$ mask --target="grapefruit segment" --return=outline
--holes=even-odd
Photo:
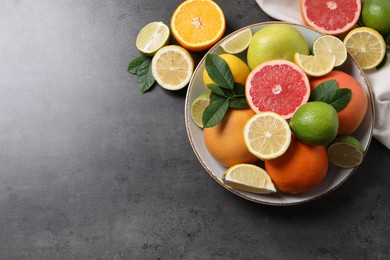
[[[309,0],[300,0],[300,7],[302,20],[309,26],[323,33],[333,35],[339,35],[348,31],[357,23],[360,15],[361,7],[361,0],[315,0],[317,1]]]
[[[307,76],[302,69],[290,61],[282,60],[273,60],[262,64],[252,70],[247,79],[245,88],[247,101],[251,109],[257,113],[271,111],[276,113],[287,119],[291,118],[297,109],[303,104],[307,102],[310,94],[310,84]]]

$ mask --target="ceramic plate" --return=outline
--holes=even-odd
[[[283,22],[268,22],[264,23],[254,24],[241,29],[227,36],[209,50],[197,66],[188,87],[185,103],[185,122],[189,140],[197,158],[208,174],[219,184],[231,192],[243,198],[254,202],[271,205],[282,206],[298,204],[304,203],[321,197],[337,188],[347,180],[357,168],[349,169],[341,169],[329,163],[329,168],[327,176],[321,184],[310,191],[296,195],[292,195],[279,192],[271,195],[254,194],[234,189],[226,185],[222,181],[222,177],[227,168],[222,166],[210,155],[205,146],[203,139],[203,130],[196,125],[192,120],[190,114],[190,107],[193,100],[199,95],[207,92],[203,82],[202,74],[204,69],[205,58],[208,53],[220,54],[223,53],[219,45],[225,39],[238,32],[247,28],[251,29],[253,33],[270,24],[277,23],[285,23]],[[374,121],[374,116],[373,95],[367,80],[363,72],[352,58],[349,55],[347,61],[337,70],[342,70],[351,75],[358,80],[365,90],[369,99],[368,109],[364,119],[358,130],[353,135],[360,140],[366,152],[371,140]],[[301,32],[311,46],[316,38],[322,34],[305,26],[294,24],[290,24]],[[246,62],[246,51],[238,56]]]

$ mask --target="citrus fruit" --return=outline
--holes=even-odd
[[[390,0],[364,0],[362,4],[362,10],[361,17],[364,25],[368,27],[372,28],[383,34],[390,33]]]
[[[258,166],[251,164],[238,164],[231,167],[224,173],[223,178],[223,182],[228,185],[234,188],[254,193],[264,194],[271,193],[275,193],[276,191],[275,187],[270,177],[265,170]]]
[[[304,71],[292,62],[284,60],[276,60],[263,63],[251,71],[246,82],[246,98],[249,105],[256,113],[260,112],[271,111],[275,112],[287,119],[291,117],[298,108],[298,107],[307,102],[310,94],[310,86],[308,78]]]
[[[291,130],[286,120],[279,115],[273,112],[262,112],[251,117],[246,124],[244,130],[244,140],[247,147],[250,152],[259,159],[266,160],[275,158],[283,154],[287,149],[291,140]]]
[[[222,10],[214,1],[208,0],[188,0],[180,4],[174,12],[171,19],[171,27],[172,33],[176,40],[186,49],[192,51],[202,51],[209,48],[222,38],[225,31],[226,24],[224,15]]]
[[[324,56],[320,55],[307,55],[296,53],[294,57],[294,60],[297,65],[302,68],[304,72],[310,76],[318,77],[321,76],[325,75],[331,71],[334,67],[336,62],[336,57],[333,55]]]
[[[147,55],[154,55],[157,51],[159,49],[164,46],[168,44],[170,35],[170,31],[167,25],[162,22],[151,22],[142,28],[138,34],[136,41],[136,46],[138,50]]]
[[[229,167],[239,163],[252,163],[257,161],[258,159],[250,153],[245,144],[244,139],[243,131],[245,124],[250,117],[254,115],[254,112],[250,109],[234,109],[230,108],[220,123],[213,127],[203,129],[205,146],[209,152],[218,162],[224,166]]]
[[[335,138],[337,134],[339,123],[337,112],[332,106],[324,102],[314,101],[316,102],[309,102],[301,106],[295,113],[289,122],[292,129],[297,138],[302,141],[309,144],[327,144]]]
[[[273,25],[268,25],[256,32],[253,36],[248,48],[247,56],[248,64],[251,70],[260,64],[267,61],[281,59],[288,60],[292,62],[294,61],[294,54],[296,53],[309,54],[309,47],[307,42],[303,35],[296,29],[292,26],[287,24],[271,24]]]
[[[231,71],[233,78],[234,82],[239,83],[243,85],[245,85],[246,80],[250,72],[250,70],[246,63],[236,56],[231,54],[222,54],[218,56],[220,57],[226,61]],[[208,84],[215,84],[211,78],[209,76],[206,69],[204,69],[203,74],[203,81],[206,88]]]
[[[385,55],[386,51],[386,45],[383,37],[376,30],[366,27],[360,27],[352,30],[348,33],[344,39],[344,43],[349,53],[357,62],[361,67],[361,68],[365,70],[375,68],[383,59]]]
[[[252,37],[252,32],[250,28],[247,28],[237,33],[232,35],[225,40],[220,44],[220,46],[226,53],[235,54],[241,53],[247,49],[251,41]]]
[[[328,169],[328,160],[325,145],[310,145],[302,142],[293,137],[290,145],[287,151],[281,156],[275,159],[265,161],[265,170],[270,175],[273,182],[280,191],[294,194],[304,192],[314,188],[320,184],[326,176]]]
[[[346,61],[347,57],[347,51],[345,46],[343,42],[338,38],[334,36],[330,35],[323,35],[318,38],[314,41],[312,51],[314,56],[321,55],[325,56],[328,55],[333,55],[336,57],[336,61],[335,65],[336,67],[341,65]]]
[[[339,35],[348,31],[357,23],[360,15],[361,7],[361,0],[318,0],[314,1],[310,0],[300,0],[301,17],[305,24],[325,34],[335,35]]]
[[[352,168],[356,167],[362,163],[364,151],[361,143],[357,139],[352,136],[339,136],[329,145],[327,150],[329,159],[332,163],[340,167],[345,168]]]
[[[169,45],[164,47],[157,51],[152,60],[152,73],[155,79],[159,85],[165,89],[170,90],[178,90],[186,86],[190,80],[194,69],[194,62],[190,54],[183,48],[179,46],[173,45]]]
[[[338,135],[349,135],[353,133],[359,126],[363,120],[367,110],[368,104],[368,100],[367,95],[365,91],[358,81],[350,75],[344,72],[336,70],[334,70],[323,77],[315,78],[310,78],[311,89],[313,90],[321,83],[325,81],[332,80],[336,80],[339,88],[347,88],[351,89],[352,93],[351,99],[346,107],[342,110],[338,112],[339,124]]]
[[[200,127],[203,128],[203,124],[202,120],[203,112],[205,109],[210,103],[211,102],[209,96],[211,95],[208,93],[204,94],[202,94],[199,96],[192,102],[191,107],[191,117],[195,124]]]

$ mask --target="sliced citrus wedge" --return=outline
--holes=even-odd
[[[375,30],[371,28],[365,27],[360,27],[350,31],[344,39],[344,43],[348,52],[357,62],[361,67],[361,68],[366,70],[374,68],[380,64],[384,57],[386,52],[386,45],[383,37]]]
[[[305,55],[303,54],[295,53],[294,60],[297,65],[308,75],[310,76],[319,77],[328,74],[334,68],[336,61],[336,57],[333,55],[322,56]]]
[[[337,166],[344,168],[352,168],[356,167],[362,163],[364,150],[360,142],[355,138],[351,136],[339,136],[330,144],[327,151],[329,160]]]
[[[170,45],[162,48],[155,54],[152,60],[152,73],[155,79],[160,86],[168,90],[178,90],[186,86],[190,80],[194,69],[194,62],[190,54],[183,48],[179,46],[174,45]]]
[[[237,54],[242,52],[246,50],[248,47],[252,39],[252,32],[250,28],[247,28],[231,36],[225,40],[220,44],[220,46],[226,53],[233,54]]]
[[[316,56],[328,56],[333,55],[336,57],[336,61],[335,65],[336,67],[341,65],[346,61],[347,57],[347,51],[345,46],[343,42],[338,38],[334,36],[328,35],[318,37],[313,44],[313,54]]]
[[[203,124],[202,120],[203,112],[205,109],[211,102],[210,97],[209,99],[210,94],[208,93],[204,94],[202,94],[199,96],[192,102],[191,107],[191,116],[196,125],[200,127],[201,128],[203,128]]]
[[[154,55],[157,51],[159,49],[164,46],[168,44],[170,36],[170,32],[169,27],[162,22],[151,22],[142,28],[137,37],[136,42],[136,46],[138,50],[147,55]]]
[[[251,117],[246,124],[244,128],[244,141],[249,151],[258,158],[264,160],[273,159],[282,155],[289,147],[291,140],[291,130],[285,118],[273,112],[261,112]]]
[[[263,169],[255,165],[249,164],[238,164],[231,167],[227,170],[223,176],[223,182],[233,188],[259,194],[275,193],[276,189],[270,177],[267,172]]]

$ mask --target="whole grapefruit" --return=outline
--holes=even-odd
[[[245,125],[249,118],[255,114],[251,109],[229,109],[228,111],[220,123],[213,127],[204,129],[204,141],[207,149],[212,156],[220,163],[224,166],[229,167],[239,163],[252,163],[258,161],[258,159],[250,153],[245,144],[243,131]]]
[[[324,145],[310,145],[302,142],[293,137],[289,148],[283,155],[275,159],[264,161],[266,172],[270,175],[272,180],[279,190],[283,192],[295,194],[307,191],[317,186],[322,182],[326,175],[328,170],[328,159],[326,149]]]
[[[350,75],[342,71],[334,70],[333,71],[324,76],[310,79],[311,89],[313,90],[321,83],[325,81],[333,79],[337,81],[339,88],[349,88],[352,92],[352,96],[350,101],[346,107],[342,110],[338,112],[339,124],[338,135],[349,135],[353,133],[359,126],[363,120],[367,110],[368,104],[368,98],[366,92],[358,81]]]

